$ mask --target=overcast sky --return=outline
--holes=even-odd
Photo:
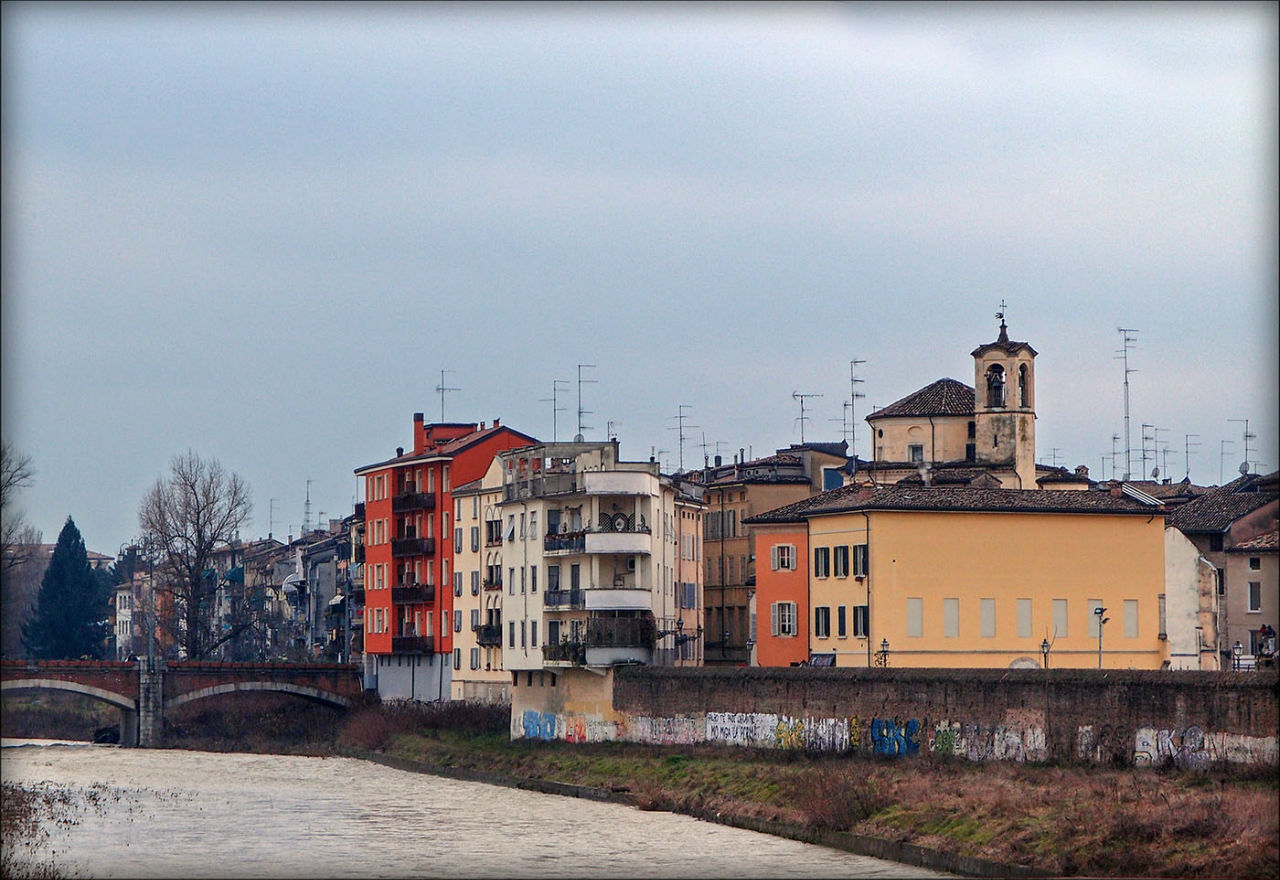
[[[446,421],[493,421],[551,440],[553,381],[559,379],[558,439],[570,439],[578,427],[579,364],[586,439],[604,439],[611,422],[625,458],[681,462],[677,413],[686,413],[685,467],[744,448],[757,457],[802,440],[796,392],[807,394],[805,440],[841,440],[853,358],[860,359],[857,444],[868,450],[866,414],[944,376],[973,384],[972,348],[995,339],[1003,300],[1011,336],[1037,348],[1037,459],[1111,476],[1112,435],[1124,435],[1120,326],[1138,330],[1130,359],[1131,444],[1152,424],[1179,480],[1189,433],[1193,481],[1231,479],[1244,456],[1242,419],[1249,419],[1251,457],[1264,472],[1277,469],[1276,5],[1151,5],[417,6],[4,5],[3,432],[37,468],[19,503],[49,542],[71,514],[91,549],[112,554],[137,531],[137,504],[174,455],[190,449],[245,476],[256,502],[248,536],[298,534],[309,479],[313,518],[347,514],[358,493],[352,470],[410,446],[412,413],[440,419],[443,369]]]

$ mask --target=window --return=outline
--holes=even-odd
[[[527,569],[523,566],[520,567],[520,590],[522,594],[527,593]]]
[[[549,564],[547,568],[547,585],[546,589],[549,591],[555,591],[559,590],[560,584],[560,568],[559,564]]]
[[[1261,611],[1261,583],[1257,581],[1252,581],[1248,583],[1248,612],[1255,613]]]
[[[980,620],[980,637],[985,638],[994,638],[996,634],[996,604],[994,598],[981,598],[979,602]]]
[[[776,570],[796,570],[796,549],[794,545],[786,544],[779,544],[771,547],[771,569]],[[709,565],[711,560],[707,559]]]
[[[461,648],[455,648],[453,654],[453,665],[455,670],[461,670]]]
[[[1087,599],[1088,615],[1088,636],[1095,639],[1099,637],[1102,617],[1095,610],[1104,607],[1101,599]]]
[[[1068,601],[1065,599],[1053,599],[1052,604],[1053,628],[1055,637],[1068,637]]]
[[[1019,598],[1017,601],[1017,633],[1019,638],[1028,638],[1032,637],[1032,599],[1028,598]]]
[[[814,634],[816,638],[829,638],[830,634],[830,608],[826,606],[822,606],[814,608]]]
[[[513,566],[508,569],[508,586],[509,594],[515,596],[515,570]]]
[[[773,636],[797,636],[796,613],[796,602],[776,602],[771,604],[771,631]]]
[[[838,578],[843,578],[848,576],[849,572],[849,547],[845,545],[834,547],[834,576]]]
[[[853,572],[856,577],[866,577],[868,570],[868,546],[864,544],[853,545]]]
[[[471,594],[474,596],[479,594],[481,586],[480,577],[480,572],[477,570],[471,572]]]
[[[1159,638],[1163,639],[1167,639],[1166,620],[1166,598],[1164,594],[1158,595]]]
[[[824,491],[836,488],[840,488],[843,484],[843,477],[841,469],[832,467],[823,467],[823,487]]]
[[[910,444],[908,447],[908,460],[914,464],[921,464],[924,460],[924,448],[922,444]]]
[[[530,567],[530,593],[537,593],[537,581],[538,569],[536,565]]]
[[[570,590],[576,590],[580,588],[580,564],[576,563],[570,565]]]
[[[1226,579],[1224,569],[1219,568],[1216,569],[1217,581],[1217,593],[1219,597],[1226,597]]]
[[[1248,560],[1248,568],[1252,571],[1260,571],[1260,557],[1250,557]]]
[[[455,553],[461,553],[463,549],[463,529],[459,527],[454,530],[454,549]]]
[[[481,625],[480,618],[480,609],[474,607],[471,611],[471,625],[473,629]]]
[[[846,613],[846,606],[842,605],[837,607],[837,638],[847,638]]]
[[[472,526],[470,529],[470,536],[471,552],[479,552],[479,544],[480,530],[479,526]]]
[[[814,549],[814,576],[821,578],[829,577],[830,573],[830,547],[820,547]]]
[[[959,624],[959,598],[943,598],[943,636],[949,638],[954,638],[958,637]]]
[[[530,540],[538,539],[537,528],[537,510],[529,512],[529,521],[528,536]]]
[[[520,645],[522,649],[527,648],[527,638],[526,640],[527,632],[526,621],[522,620],[520,622]]]
[[[530,639],[531,647],[537,648],[538,644],[538,620],[534,620],[530,622],[531,635]]]
[[[853,636],[860,638],[866,638],[869,630],[868,623],[868,605],[858,605],[853,607]],[[917,629],[919,629],[919,609],[917,605]],[[908,610],[910,615],[911,603],[911,599],[908,602]]]
[[[1138,628],[1138,600],[1124,600],[1123,607],[1124,638],[1137,638],[1139,633]]]
[[[994,364],[986,371],[987,397],[987,407],[1005,407],[1005,377],[1003,367],[998,364]]]
[[[515,648],[515,621],[509,621],[509,648]]]
[[[519,538],[522,540],[526,539],[527,535],[526,528],[526,515],[522,512],[519,516]]]
[[[454,632],[462,632],[463,617],[461,608],[454,611]]]
[[[480,661],[480,650],[477,646],[470,649],[470,667],[473,671],[479,669]]]
[[[906,611],[907,621],[907,637],[922,637],[923,625],[922,620],[923,600],[919,597],[910,597],[906,599],[907,605]]]
[[[454,572],[454,595],[457,597],[461,597],[463,593],[463,572]]]

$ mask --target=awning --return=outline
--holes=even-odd
[[[244,583],[244,571],[242,566],[237,566],[228,570],[224,577],[225,581],[236,583]]]
[[[330,607],[341,604],[345,598],[342,594],[337,594],[327,603]]]

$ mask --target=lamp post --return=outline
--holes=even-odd
[[[881,667],[887,667],[888,663],[889,645],[887,638],[882,640],[879,653],[877,651],[877,665]]]
[[[1232,648],[1233,658],[1233,670],[1237,672],[1240,668],[1240,664],[1243,651],[1243,647],[1241,642],[1237,640],[1234,643]]]
[[[1103,616],[1107,610],[1104,606],[1099,606],[1094,609],[1094,613],[1098,619],[1098,668],[1102,669],[1102,648],[1103,626],[1110,619]]]
[[[1043,638],[1040,647],[1043,658],[1043,669],[1049,669],[1049,658],[1050,644],[1046,638]]]

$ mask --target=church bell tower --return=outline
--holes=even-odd
[[[978,346],[971,354],[974,359],[974,448],[976,461],[1008,467],[1008,474],[1000,476],[1006,488],[1037,489],[1035,465],[1035,358],[1037,353],[1028,343],[1009,340],[1003,309],[995,315],[1001,320],[997,341]]]

